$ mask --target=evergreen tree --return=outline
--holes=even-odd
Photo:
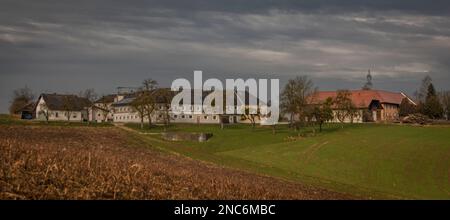
[[[442,118],[444,111],[442,106],[440,102],[433,84],[431,82],[428,87],[427,93],[424,105],[423,106],[423,114],[428,116],[429,118],[434,119],[438,119]]]
[[[431,77],[427,75],[422,80],[421,87],[415,93],[416,99],[421,103],[425,102],[426,96],[427,96],[427,92],[429,87],[432,82],[432,78]]]

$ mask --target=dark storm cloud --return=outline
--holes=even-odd
[[[364,75],[369,67],[373,70],[376,86],[383,89],[400,90],[412,93],[424,75],[431,74],[440,89],[448,89],[450,61],[450,3],[446,1],[358,1],[327,1],[323,0],[305,1],[234,0],[220,1],[91,1],[36,1],[4,0],[0,9],[0,112],[6,111],[12,89],[27,85],[37,91],[75,92],[91,87],[102,93],[113,92],[116,86],[127,85],[138,85],[143,78],[153,77],[166,86],[177,77],[191,77],[193,70],[199,69],[204,71],[207,77],[276,77],[285,80],[298,74],[309,74],[322,89],[357,88],[363,83]]]

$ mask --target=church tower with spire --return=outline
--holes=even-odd
[[[362,88],[364,90],[371,90],[373,86],[372,81],[372,77],[370,69],[369,68],[368,73],[366,77],[367,81],[365,84]]]

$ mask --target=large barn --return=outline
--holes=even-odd
[[[350,90],[350,98],[358,110],[359,115],[352,119],[350,118],[345,119],[345,122],[350,122],[352,121],[357,123],[375,121],[373,122],[388,121],[393,121],[398,120],[399,116],[399,108],[401,103],[404,98],[415,105],[414,101],[402,92],[392,92],[380,90]],[[328,98],[335,98],[339,92],[336,91],[320,91],[315,94],[313,102],[318,104],[324,102]],[[340,110],[335,107],[333,107],[334,114]],[[333,120],[333,122],[338,122],[336,116]],[[368,112],[370,114],[363,114]]]

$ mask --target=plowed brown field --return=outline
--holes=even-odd
[[[0,125],[0,199],[352,199],[349,196],[313,187],[217,166],[194,160],[185,157],[159,151],[143,143],[136,141],[131,141],[128,132],[115,128],[56,127],[42,126],[14,126]]]

